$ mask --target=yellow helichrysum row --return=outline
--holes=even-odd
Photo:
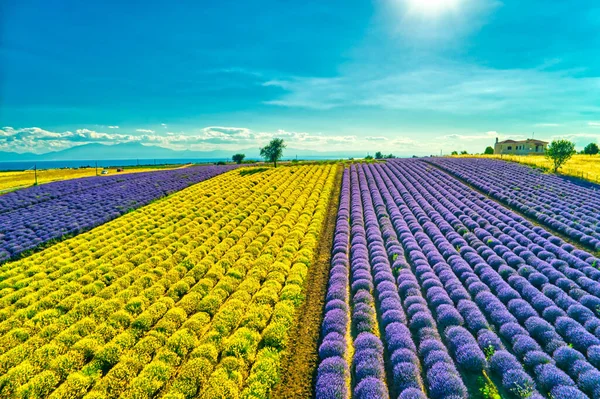
[[[76,169],[55,169],[37,170],[37,178],[38,184],[71,179],[96,176],[96,168],[78,168]],[[0,194],[7,191],[32,186],[35,182],[35,174],[33,169],[23,171],[0,171]],[[122,172],[117,172],[117,168],[107,168],[108,175],[134,173],[158,170],[158,168],[149,167],[127,168]],[[102,172],[103,168],[98,168],[98,173]],[[175,168],[180,166],[172,166]],[[31,164],[32,169],[34,164]],[[165,168],[159,168],[162,170]]]
[[[106,398],[163,396],[172,398],[203,397],[265,397],[278,379],[279,358],[285,347],[288,329],[294,318],[294,311],[302,299],[302,287],[322,225],[336,172],[335,166],[305,166],[279,169],[243,176],[234,171],[204,182],[25,259],[0,267],[0,397]]]

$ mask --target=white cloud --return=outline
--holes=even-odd
[[[389,140],[385,137],[381,136],[367,136],[366,135],[365,140],[370,141],[386,141]]]
[[[327,151],[346,151],[354,153],[379,150],[396,153],[420,151],[427,152],[432,144],[422,140],[417,141],[405,136],[369,136],[363,137],[352,134],[334,134],[299,132],[280,129],[273,131],[256,131],[243,127],[211,126],[184,132],[169,131],[162,133],[144,133],[140,132],[129,134],[101,132],[83,128],[72,131],[53,132],[36,127],[15,129],[11,127],[0,129],[0,151],[45,153],[51,150],[60,150],[83,144],[92,143],[112,144],[132,142],[178,150],[207,150],[218,149],[235,150],[262,147],[274,138],[282,138],[288,143],[287,147],[318,152]]]
[[[460,134],[451,134],[442,136],[438,138],[441,143],[449,143],[456,144],[464,142],[485,142],[492,143],[497,136],[499,140],[505,140],[509,139],[518,140],[522,140],[527,137],[524,135],[512,134],[508,135],[502,134],[495,131],[489,131],[484,133]]]
[[[581,149],[591,142],[600,143],[600,133],[594,133],[580,132],[578,133],[574,133],[559,135],[552,136],[550,140],[564,139],[569,140],[575,143],[576,147]]]
[[[163,123],[161,123],[161,125],[163,128],[167,128],[167,124]]]
[[[213,135],[217,136],[224,135],[222,136],[241,137],[248,137],[251,133],[250,129],[246,128],[232,127],[213,126],[207,127],[202,129],[203,132],[209,135]]]
[[[588,125],[595,128],[600,127],[600,122],[588,122]]]
[[[119,126],[115,126],[117,125],[113,126],[108,126],[109,129],[119,129]]]
[[[600,77],[579,77],[571,71],[551,71],[539,69],[496,69],[452,62],[440,63],[436,65],[385,73],[374,70],[357,68],[346,70],[340,75],[328,78],[296,77],[267,81],[262,85],[282,88],[282,95],[265,103],[270,105],[324,110],[346,107],[365,107],[409,111],[430,111],[458,115],[477,115],[483,113],[501,115],[521,113],[523,109],[544,114],[552,113],[559,116],[569,113],[600,112]]]
[[[569,134],[555,135],[550,138],[555,139],[560,139],[587,138],[598,138],[600,137],[600,133],[567,133]]]
[[[144,129],[136,129],[137,132],[148,133],[155,133],[155,131],[154,130]]]
[[[393,139],[390,143],[392,146],[397,145],[417,145],[418,142],[413,139],[406,137],[398,137]],[[428,143],[421,143],[421,145],[424,144],[424,145],[428,145]]]
[[[157,133],[143,129],[137,129],[136,132],[145,134],[124,134],[100,132],[84,128],[73,131],[53,132],[36,127],[15,129],[11,127],[0,128],[0,150],[16,152],[30,152],[43,153],[49,150],[63,149],[88,143],[118,144],[116,143],[135,142],[179,150],[189,149],[198,150],[205,150],[217,148],[245,148],[262,146],[275,137],[284,138],[289,145],[301,149],[313,149],[319,151],[329,148],[350,148],[357,140],[356,136],[313,134],[305,132],[292,132],[280,129],[272,132],[263,132],[241,127],[211,126],[187,132],[173,132]]]

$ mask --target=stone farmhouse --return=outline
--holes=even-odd
[[[496,142],[494,148],[494,154],[512,154],[517,155],[540,154],[544,154],[546,150],[548,143],[540,140],[528,139],[520,141],[510,140],[506,140],[499,142],[497,137]]]

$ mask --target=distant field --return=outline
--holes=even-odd
[[[562,174],[585,179],[593,182],[600,183],[600,155],[591,156],[578,154],[574,156],[558,171]],[[521,155],[469,155],[459,157],[491,158],[502,159],[508,161],[516,162],[530,165],[550,170],[552,163],[546,157],[539,155],[519,156]]]
[[[37,173],[38,184],[48,183],[51,182],[78,178],[96,176],[96,168],[78,168],[76,169],[58,169],[38,170]],[[0,194],[20,188],[27,187],[33,185],[35,181],[35,175],[33,170],[25,171],[12,171],[0,172]],[[103,170],[108,170],[108,175],[135,173],[166,169],[172,169],[186,166],[178,165],[167,165],[169,166],[145,167],[126,167],[123,172],[117,172],[117,167],[105,168],[98,168],[98,174]]]

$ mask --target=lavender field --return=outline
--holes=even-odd
[[[49,241],[88,230],[159,198],[180,190],[191,185],[236,168],[236,164],[224,166],[202,166],[179,169],[105,177],[96,177],[68,180],[25,189],[6,194],[0,197],[0,263],[10,259]]]
[[[347,164],[289,165],[223,174],[236,166],[210,166],[52,183],[0,196],[0,320],[0,397],[155,397],[192,398],[445,399],[600,399],[600,262],[595,251],[600,238],[598,188],[504,162],[430,158]],[[26,251],[42,245],[48,247],[32,255]],[[158,203],[151,201],[176,192]]]
[[[595,250],[600,250],[600,191],[597,185],[589,183],[576,183],[558,176],[546,174],[539,170],[512,163],[489,159],[479,159],[433,158],[431,162],[463,180],[496,199],[503,202],[542,223],[566,235],[573,240]]]
[[[316,398],[460,398],[473,397],[502,398],[600,398],[600,273],[597,259],[474,190],[437,168],[421,160],[394,160],[384,164],[356,165],[344,170],[321,333],[315,391]],[[563,195],[560,180],[535,175],[548,197],[516,196],[508,202],[517,208],[526,198],[545,209],[543,203],[552,197],[577,224],[591,223],[595,196],[581,188],[571,196]],[[495,173],[485,173],[474,164],[458,165],[449,160],[435,161],[445,168],[456,167],[455,172],[479,188],[499,184],[491,196],[499,198],[507,190],[508,178],[491,180]],[[581,215],[566,209],[583,209]],[[594,245],[594,241],[581,239],[582,243]],[[590,231],[581,233],[594,237]]]

